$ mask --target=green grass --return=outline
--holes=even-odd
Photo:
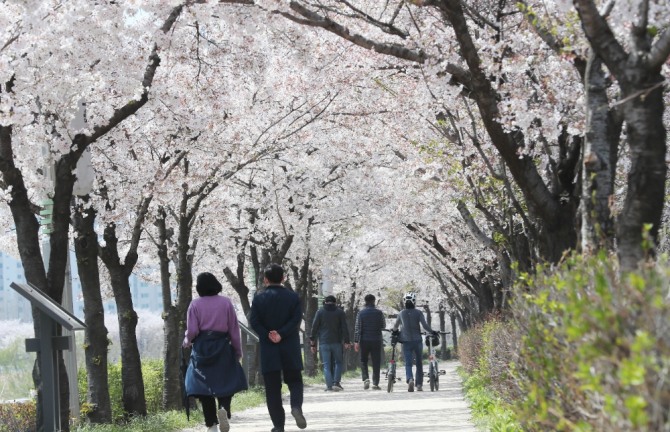
[[[470,403],[473,417],[479,429],[492,432],[523,432],[515,418],[510,407],[505,404],[488,386],[487,379],[480,373],[475,373],[468,376],[462,368],[459,368],[460,375],[465,378],[464,385],[465,394]]]
[[[72,429],[73,432],[175,432],[185,429],[197,427],[203,424],[204,420],[201,409],[197,408],[191,409],[190,416],[190,421],[187,421],[185,411],[173,411],[148,415],[146,418],[136,418],[127,423],[117,424],[93,425],[80,425]],[[231,410],[233,414],[240,411],[262,405],[265,401],[264,390],[261,388],[253,388],[237,394],[232,398]]]
[[[172,411],[150,415],[145,418],[136,418],[127,423],[121,424],[87,425],[81,425],[71,430],[74,432],[158,432],[177,431],[195,426],[203,422],[202,413],[198,410],[191,411],[191,419],[189,423],[186,418],[185,412],[181,411]]]

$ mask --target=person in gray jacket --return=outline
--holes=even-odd
[[[312,323],[311,338],[311,349],[314,354],[316,351],[316,342],[319,341],[319,350],[324,369],[324,374],[327,386],[326,391],[339,391],[343,389],[340,383],[342,373],[343,353],[343,343],[345,348],[349,348],[350,341],[348,328],[344,311],[336,306],[336,298],[330,294],[324,300],[323,307],[318,310]]]
[[[417,391],[422,391],[423,373],[422,359],[423,345],[421,330],[421,326],[427,331],[432,333],[433,331],[428,325],[422,311],[416,309],[416,294],[413,292],[408,292],[404,297],[405,305],[405,309],[399,313],[394,326],[394,330],[400,329],[400,340],[403,345],[402,349],[405,361],[406,377],[409,392],[414,392],[415,383],[412,372],[413,357],[416,359],[416,387]]]
[[[375,303],[376,299],[374,295],[369,294],[364,297],[365,302],[365,306],[357,315],[355,323],[354,340],[354,348],[357,353],[360,348],[361,370],[362,379],[366,390],[370,388],[370,382],[368,368],[368,358],[372,359],[372,388],[375,390],[382,390],[379,386],[382,343],[382,331],[386,326],[386,321],[383,312],[375,307]]]

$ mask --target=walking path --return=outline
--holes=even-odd
[[[477,432],[471,420],[469,407],[463,396],[460,378],[456,372],[458,362],[452,361],[441,362],[440,367],[446,371],[446,375],[441,375],[439,392],[431,392],[427,383],[424,383],[424,391],[409,393],[404,380],[397,382],[393,393],[387,393],[383,374],[381,384],[383,391],[364,390],[361,379],[349,379],[342,382],[345,391],[337,392],[324,392],[325,385],[305,387],[303,412],[307,420],[307,432],[341,431],[346,432],[363,431],[367,432],[396,430],[411,432],[425,431],[436,432]],[[269,432],[272,426],[266,407],[262,406],[234,413],[230,422],[230,432]],[[284,405],[287,412],[286,432],[299,432],[291,415],[287,395]],[[204,432],[206,426],[202,425],[181,432]],[[404,374],[404,368],[398,368],[399,374]]]

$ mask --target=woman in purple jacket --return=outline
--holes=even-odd
[[[198,397],[201,402],[208,432],[216,432],[218,426],[220,432],[229,432],[229,419],[231,415],[231,403],[233,394],[240,389],[238,381],[230,376],[236,370],[235,365],[242,356],[239,325],[233,305],[229,298],[221,295],[222,286],[213,274],[204,272],[197,275],[196,290],[200,297],[190,303],[187,313],[187,326],[183,346],[193,348],[190,362],[186,377],[186,395]],[[217,399],[219,406],[218,413],[216,407]]]

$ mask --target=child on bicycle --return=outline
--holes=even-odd
[[[421,332],[421,327],[427,331],[433,333],[433,331],[427,323],[422,311],[416,309],[416,293],[409,292],[404,295],[405,309],[399,313],[394,326],[394,330],[400,329],[400,340],[403,345],[402,349],[405,361],[406,377],[409,392],[413,392],[415,387],[415,382],[412,371],[413,358],[416,358],[416,391],[422,391],[423,377],[422,355],[423,351],[423,342]]]

